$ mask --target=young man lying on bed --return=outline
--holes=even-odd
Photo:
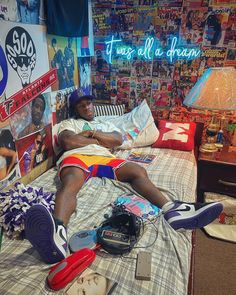
[[[70,102],[76,114],[76,119],[69,119],[62,122],[60,126],[58,138],[59,144],[65,153],[59,165],[59,174],[62,186],[56,193],[54,216],[42,205],[34,205],[26,212],[25,227],[26,236],[39,253],[43,261],[47,263],[54,263],[63,259],[67,256],[68,248],[66,227],[72,214],[76,207],[76,198],[77,194],[85,182],[92,177],[105,177],[118,180],[122,182],[127,182],[141,195],[153,204],[162,209],[165,219],[175,230],[200,228],[208,224],[218,217],[223,208],[222,204],[216,203],[193,204],[174,201],[168,201],[160,191],[150,180],[145,169],[136,163],[117,158],[112,155],[110,151],[111,149],[122,145],[122,135],[116,131],[110,132],[101,131],[103,126],[100,123],[99,130],[95,129],[94,115],[93,100],[93,96],[84,96],[80,97],[76,89],[70,96]],[[47,230],[42,225],[48,224]]]

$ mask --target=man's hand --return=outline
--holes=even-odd
[[[86,131],[82,131],[82,132],[78,134],[82,136],[83,136],[87,138],[92,137],[93,133],[93,131],[91,130],[84,130]]]

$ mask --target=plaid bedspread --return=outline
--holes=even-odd
[[[160,214],[154,224],[146,224],[144,232],[136,247],[147,247],[146,249],[136,248],[124,257],[113,256],[102,252],[98,252],[95,261],[91,264],[92,269],[118,282],[118,286],[114,290],[112,294],[127,295],[151,294],[156,295],[187,295],[188,277],[190,268],[191,242],[191,231],[177,232],[171,228]],[[0,295],[11,295],[15,294],[22,295],[53,294],[45,286],[45,281],[50,267],[41,262],[38,255],[27,240],[10,240],[4,239],[0,256]],[[137,148],[132,150],[158,155],[151,165],[141,164],[146,168],[151,179],[169,199],[176,199],[194,202],[197,177],[196,165],[193,153],[177,151],[166,149]],[[99,225],[104,219],[104,214],[110,212],[111,208],[110,203],[125,192],[132,191],[130,185],[107,179],[92,178],[86,183],[78,195],[77,208],[70,221],[68,228],[69,236],[80,230],[89,229]],[[147,250],[152,252],[152,260],[151,281],[135,280],[136,255],[141,250]],[[44,187],[45,191],[55,191],[59,184],[56,169],[52,168],[30,184],[34,187]],[[120,157],[127,157],[130,151],[120,151],[116,154]],[[61,289],[57,294],[64,294]]]

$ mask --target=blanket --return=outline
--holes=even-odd
[[[187,295],[187,289],[192,245],[191,238],[191,231],[177,232],[171,228],[160,213],[152,223],[145,225],[144,232],[135,248],[125,257],[115,256],[99,251],[95,260],[89,268],[119,283],[112,294],[133,295],[145,294],[162,295]],[[41,262],[37,253],[27,240],[12,240],[4,239],[0,256],[1,267],[0,272],[0,295],[54,294],[45,287],[45,281],[50,267]],[[177,199],[187,201],[194,201],[196,188],[196,165],[193,153],[165,149],[138,148],[131,150],[156,155],[154,162],[150,165],[140,164],[146,168],[151,179],[161,190],[168,199]],[[104,219],[104,214],[109,213],[111,209],[111,203],[119,196],[127,192],[133,192],[132,188],[127,184],[104,178],[91,178],[83,187],[77,196],[77,208],[70,221],[68,228],[69,236],[80,230],[91,229],[99,225]],[[149,250],[152,254],[152,260],[151,281],[135,280],[136,255],[141,250]],[[44,187],[45,191],[55,191],[60,184],[58,180],[56,170],[53,168],[31,183],[32,186]],[[124,158],[128,156],[129,151],[119,151],[117,155]],[[56,293],[63,294],[63,289]]]

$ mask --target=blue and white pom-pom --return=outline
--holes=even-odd
[[[21,183],[17,182],[13,188],[6,192],[0,192],[0,225],[3,226],[5,235],[11,238],[19,238],[21,234],[24,229],[24,219],[26,211],[33,205],[38,204],[42,204],[49,209],[50,212],[53,212],[55,203],[55,194],[51,192],[44,192],[42,188],[38,188],[29,186],[25,186]]]

